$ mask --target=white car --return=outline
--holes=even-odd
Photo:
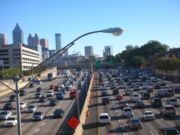
[[[141,100],[141,98],[139,94],[133,94],[131,97],[131,101],[133,101],[133,102]]]
[[[174,106],[178,106],[178,100],[175,98],[168,98],[166,102],[166,104]]]
[[[134,112],[132,108],[130,107],[124,107],[122,111],[122,116],[125,117],[133,117],[134,116]]]
[[[155,114],[151,111],[145,111],[143,114],[143,119],[146,120],[155,120]]]
[[[99,123],[102,124],[110,124],[111,123],[111,119],[108,113],[100,113],[99,118]]]
[[[26,106],[26,102],[21,102],[20,105],[20,109],[24,109]]]
[[[12,114],[12,112],[10,111],[4,111],[0,112],[0,120],[5,120],[9,118]]]
[[[54,95],[54,91],[52,90],[48,90],[47,93],[47,97],[55,96]]]
[[[17,121],[16,116],[11,116],[5,121],[4,125],[5,123],[5,126],[16,126],[17,125]]]
[[[36,111],[37,109],[38,108],[34,105],[32,104],[28,106],[28,112],[30,112],[31,113]]]

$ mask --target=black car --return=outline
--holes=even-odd
[[[55,109],[53,113],[53,115],[56,119],[57,118],[63,117],[64,113],[64,110],[62,109]]]
[[[160,128],[159,133],[159,135],[179,135],[179,132],[176,128],[167,126],[165,127]]]
[[[41,92],[42,88],[40,87],[36,88],[37,93],[38,92]]]
[[[151,101],[151,105],[154,106],[158,107],[162,106],[162,102],[160,98],[152,98]]]
[[[150,99],[150,93],[148,92],[143,92],[142,95],[142,99],[146,100],[149,99]]]
[[[32,83],[30,83],[29,88],[33,88],[34,86],[34,84]]]
[[[27,92],[26,93],[26,89],[25,91],[24,89],[20,91],[20,96],[25,96]]]
[[[144,102],[142,101],[136,101],[135,103],[135,107],[140,108],[144,108],[145,106]]]
[[[10,103],[6,103],[4,106],[4,110],[9,110],[13,109],[13,105]]]
[[[42,95],[43,96],[39,97],[39,102],[43,102],[47,101],[47,100],[46,96]]]
[[[119,93],[118,89],[114,89],[112,94],[115,95],[119,94]]]
[[[58,101],[57,99],[50,99],[49,101],[49,105],[52,106],[53,106],[57,105]]]
[[[9,99],[10,102],[12,102],[16,100],[16,95],[11,95]]]
[[[41,93],[36,93],[35,96],[35,98],[39,98],[43,96],[42,95]]]

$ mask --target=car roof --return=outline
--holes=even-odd
[[[109,117],[109,114],[107,113],[100,113],[100,116],[107,116],[108,115]]]
[[[149,112],[153,113],[153,111],[144,111],[144,113],[148,113]]]
[[[164,126],[166,127],[162,127],[162,129],[174,130],[178,130],[176,128],[168,126]]]
[[[141,120],[138,118],[132,118],[129,120]]]

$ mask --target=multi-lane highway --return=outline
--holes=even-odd
[[[134,89],[130,87],[130,82],[128,85],[127,81],[120,81],[121,79],[119,78],[124,78],[124,76],[120,76],[119,71],[117,75],[104,76],[100,84],[99,76],[99,72],[101,71],[99,71],[95,74],[97,74],[96,79],[96,84],[94,88],[93,90],[92,88],[91,104],[89,106],[90,115],[87,119],[86,123],[84,126],[84,135],[91,135],[93,132],[93,135],[107,135],[111,134],[116,135],[159,135],[159,130],[160,132],[161,127],[168,126],[175,127],[175,121],[179,119],[180,119],[180,111],[179,104],[176,108],[175,106],[176,112],[176,116],[175,118],[171,117],[163,117],[160,113],[160,108],[158,107],[153,107],[151,104],[151,99],[145,100],[143,100],[145,107],[143,108],[137,108],[135,107],[135,103],[131,102],[131,96],[129,96],[125,95],[125,90],[127,89]],[[134,112],[134,118],[140,118],[142,121],[143,128],[142,129],[134,130],[130,129],[127,122],[130,118],[126,118],[122,117],[122,109],[119,105],[120,101],[116,99],[117,95],[113,95],[113,91],[112,86],[118,88],[120,93],[124,97],[122,101],[123,101],[129,104],[129,106],[133,108]],[[109,124],[103,125],[105,124],[99,124],[99,114],[101,113],[107,113],[110,115],[111,119],[111,123]],[[143,114],[145,110],[149,110],[154,112],[157,119],[148,121],[143,121],[142,118]],[[102,97],[109,97],[110,99],[110,103],[105,105],[102,104]],[[166,87],[162,86],[161,89],[154,89],[154,92],[150,93],[152,99],[153,96],[154,97],[156,92]],[[167,98],[171,98],[169,97],[164,97],[162,98],[161,98],[163,106],[164,104],[165,106]],[[178,85],[179,86],[180,84],[175,84],[171,82],[168,82],[169,84],[165,86],[174,86]],[[143,90],[139,90],[132,92],[141,95],[140,93],[145,90],[141,89]],[[146,81],[142,82],[138,81],[133,81],[137,84],[145,84]],[[179,100],[180,94],[177,93],[173,96]],[[106,91],[107,92],[107,96],[102,96],[102,91]],[[148,86],[152,86],[156,83],[149,83],[150,85]],[[130,81],[136,80],[138,78],[134,78]],[[109,71],[105,70],[107,71],[102,74],[105,74]],[[119,86],[126,86],[126,88],[121,87]],[[103,72],[102,70],[101,73]],[[139,85],[142,86],[144,85]]]
[[[43,89],[42,90],[41,94],[46,96],[47,92],[49,89],[50,85],[57,85],[62,84],[63,80],[68,79],[63,76],[64,75],[59,75],[56,79],[52,81],[48,81],[44,80],[42,84],[37,84],[32,88],[28,88],[26,89],[27,93],[25,96],[21,96],[20,102],[26,102],[27,106],[31,104],[35,104],[36,105],[38,109],[36,110],[41,111],[46,115],[42,121],[34,121],[32,118],[33,113],[28,113],[27,108],[21,109],[21,114],[22,124],[21,122],[22,128],[22,133],[25,135],[32,135],[36,134],[41,135],[54,135],[58,130],[64,119],[71,108],[74,101],[74,100],[69,98],[69,92],[68,90],[64,96],[64,99],[58,101],[58,104],[55,106],[49,106],[49,98],[47,98],[47,101],[43,102],[39,102],[39,99],[34,97],[37,92],[36,93],[36,88],[40,87]],[[0,121],[0,134],[3,135],[11,135],[17,133],[17,127],[6,127],[4,124],[5,120],[1,120],[3,121]],[[63,109],[65,113],[63,117],[64,118],[56,118],[58,119],[53,118],[53,112],[55,108],[59,108]],[[9,102],[9,97],[11,94],[0,98],[0,110],[3,111],[3,107],[5,103]],[[74,83],[72,89],[77,89],[77,82],[80,81],[83,74],[81,74],[80,77],[75,78],[70,80]],[[12,102],[14,109],[9,111],[13,111],[13,115],[16,115],[15,106],[16,108],[16,102]],[[49,97],[51,98],[55,98],[55,94],[54,97]]]

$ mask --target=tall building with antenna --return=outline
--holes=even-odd
[[[13,31],[13,43],[16,44],[22,44],[23,42],[23,32],[18,24],[19,23],[17,23]]]

